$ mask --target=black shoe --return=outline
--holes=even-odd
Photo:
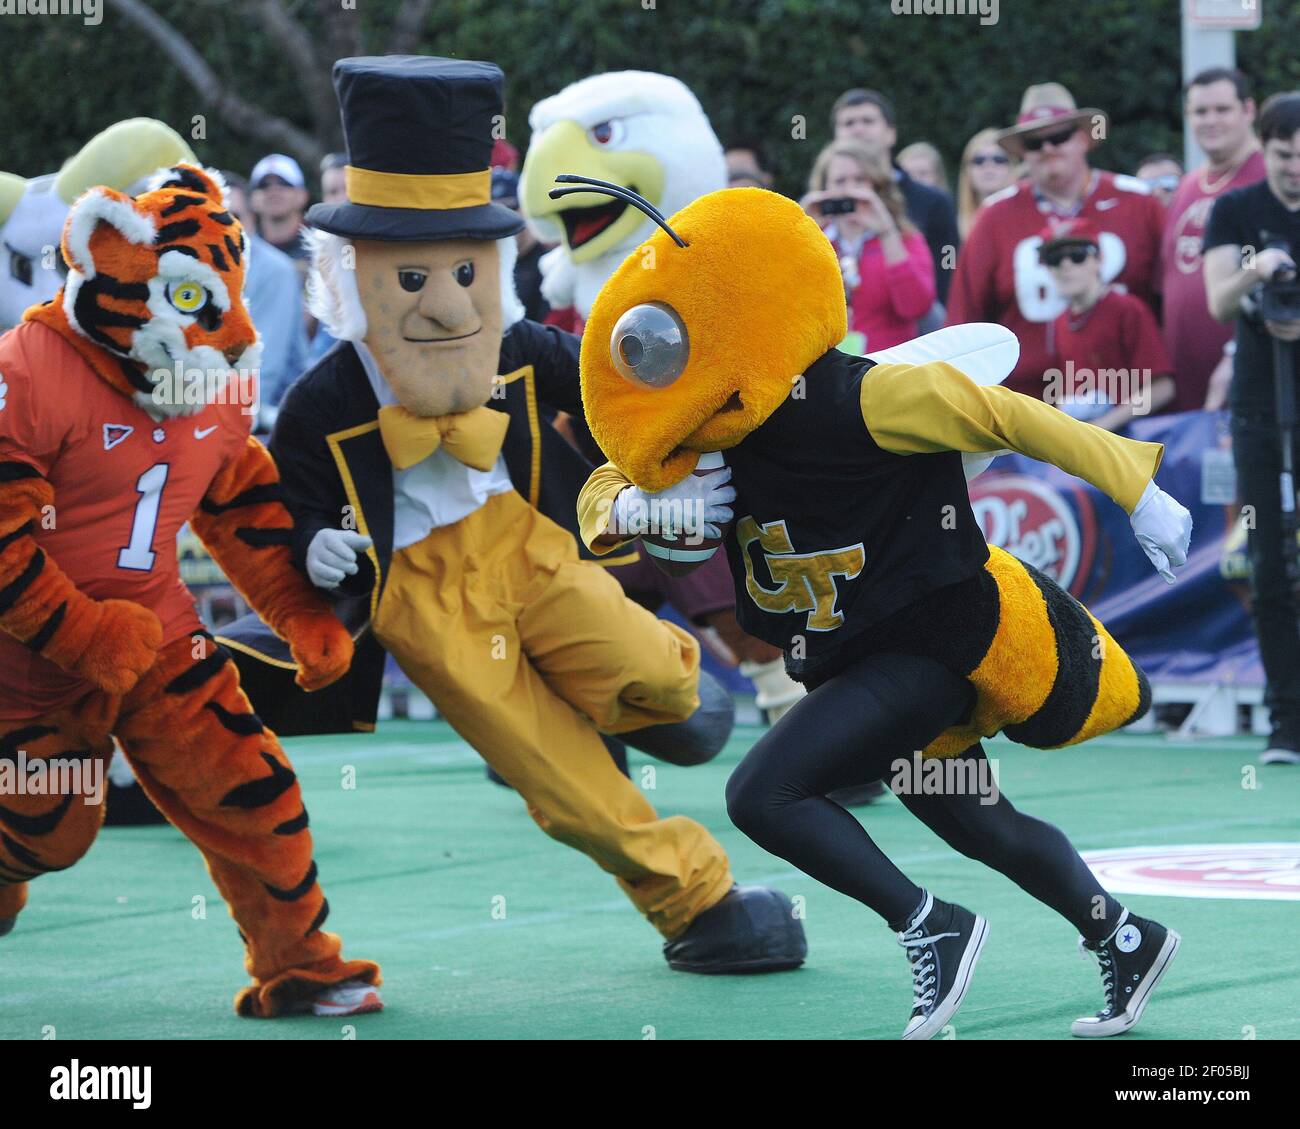
[[[1105,1037],[1123,1033],[1137,1024],[1152,992],[1168,969],[1181,943],[1180,935],[1152,921],[1135,916],[1125,910],[1118,929],[1107,940],[1094,943],[1080,941],[1081,951],[1093,953],[1099,961],[1106,1000],[1106,1007],[1094,1016],[1079,1018],[1071,1026],[1072,1035],[1082,1037]]]
[[[844,808],[866,806],[885,796],[889,790],[881,779],[864,785],[853,786],[837,789],[826,794],[826,798]]]
[[[12,931],[15,926],[17,917],[8,917],[0,918],[0,937],[3,937]]]
[[[906,929],[898,933],[898,941],[905,949],[912,968],[914,991],[912,1014],[902,1036],[906,1040],[927,1040],[937,1035],[957,1011],[969,987],[972,973],[988,934],[988,927],[985,919],[960,906],[935,899],[927,892],[925,901]]]
[[[105,826],[149,826],[167,824],[167,819],[152,802],[138,783],[121,786],[109,779],[106,797]]]
[[[1290,731],[1274,729],[1270,738],[1266,749],[1259,758],[1261,764],[1281,764],[1296,765],[1300,764],[1300,741]]]
[[[758,886],[743,887],[736,885],[718,903],[698,916],[682,935],[663,944],[664,956],[671,968],[677,971],[710,974],[766,973],[797,968],[806,958],[807,946],[801,921],[795,917],[792,901],[784,893]]]

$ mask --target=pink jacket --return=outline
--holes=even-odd
[[[858,263],[860,282],[852,294],[849,305],[849,330],[866,334],[867,348],[873,351],[900,344],[917,336],[915,322],[930,310],[936,299],[936,290],[933,260],[924,237],[918,231],[901,236],[908,255],[906,260],[893,264],[886,264],[879,238],[873,238],[864,243]]]

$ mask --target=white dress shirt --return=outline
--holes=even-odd
[[[394,552],[423,540],[434,529],[456,523],[483,506],[488,497],[513,490],[503,454],[499,454],[493,468],[485,472],[468,467],[440,448],[424,460],[405,470],[393,469],[395,494],[394,531]],[[353,343],[381,407],[397,404],[397,399],[383,377],[373,356],[363,342]]]

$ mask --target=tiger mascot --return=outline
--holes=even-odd
[[[75,797],[75,780],[101,781],[116,737],[149,796],[198,847],[241,932],[252,982],[234,999],[238,1014],[265,1017],[292,1012],[343,1015],[380,1009],[378,965],[342,958],[340,938],[321,929],[327,915],[299,785],[279,742],[252,711],[229,656],[204,630],[177,568],[176,538],[187,520],[239,592],[290,647],[304,690],[323,688],[346,673],[354,650],[350,636],[289,561],[290,516],[280,500],[276,467],[250,432],[255,396],[242,395],[256,370],[261,345],[242,300],[248,240],[225,206],[224,185],[215,173],[184,163],[164,171],[156,187],[134,198],[102,186],[85,193],[70,210],[61,244],[69,269],[64,287],[0,340],[0,768],[43,769],[63,789],[4,789],[0,804],[0,936],[12,930],[33,878],[72,866],[89,848],[103,820],[102,786]]]

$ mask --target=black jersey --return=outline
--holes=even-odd
[[[864,423],[860,401],[862,382],[871,380],[872,361],[831,350],[810,367],[781,406],[763,424],[723,455],[733,470],[735,524],[725,545],[736,588],[738,621],[748,633],[783,648],[792,670],[820,664],[865,630],[934,591],[978,575],[990,554],[971,507],[960,452],[896,455],[877,446]]]

